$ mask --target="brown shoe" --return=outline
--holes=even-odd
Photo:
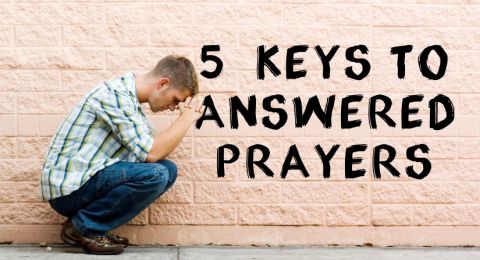
[[[112,243],[117,244],[123,245],[124,248],[128,246],[129,245],[129,241],[128,238],[119,236],[111,233],[107,233],[106,237],[108,237]]]
[[[104,255],[119,254],[123,252],[124,245],[119,244],[115,244],[106,236],[92,237],[94,238],[84,236],[74,229],[70,219],[68,219],[65,223],[62,229],[60,237],[65,242],[69,244],[76,245],[80,246],[86,253],[93,254],[100,254]]]

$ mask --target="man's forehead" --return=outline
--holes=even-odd
[[[180,92],[180,90],[177,94],[177,97],[178,99],[183,101],[187,98],[191,96],[192,96],[192,91],[191,91],[187,89]]]

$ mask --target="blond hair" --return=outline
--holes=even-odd
[[[168,55],[160,60],[152,70],[146,74],[155,78],[161,77],[165,77],[169,78],[173,87],[179,89],[189,89],[193,96],[199,92],[199,87],[198,78],[194,66],[190,60],[186,57],[178,55]]]

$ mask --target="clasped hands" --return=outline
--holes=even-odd
[[[175,107],[175,109],[179,109],[180,111],[180,115],[185,115],[189,117],[194,120],[196,120],[200,118],[203,114],[205,110],[205,106],[203,105],[204,97],[197,95],[196,95],[192,97],[191,96],[187,97],[184,102],[179,102]]]

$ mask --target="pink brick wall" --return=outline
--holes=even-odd
[[[379,1],[375,0],[323,1],[308,0],[230,1],[139,1],[134,3],[117,1],[0,1],[0,148],[0,241],[29,242],[59,242],[60,223],[65,220],[38,199],[40,171],[48,143],[62,119],[86,91],[103,80],[128,70],[143,73],[152,67],[160,57],[173,53],[186,55],[194,61],[198,71],[212,67],[200,61],[201,46],[219,43],[224,67],[221,76],[213,80],[201,78],[201,91],[212,95],[227,127],[221,130],[212,122],[205,122],[201,130],[191,129],[171,158],[177,162],[180,170],[177,182],[172,189],[132,221],[117,230],[139,244],[268,244],[272,245],[305,244],[444,245],[480,245],[480,109],[480,33],[480,0],[405,0]],[[425,120],[422,127],[409,130],[388,128],[379,120],[380,130],[371,130],[366,119],[367,99],[359,105],[363,126],[349,130],[340,130],[338,111],[336,107],[332,129],[325,129],[313,118],[306,127],[295,130],[291,116],[287,125],[277,132],[264,128],[260,120],[257,126],[249,128],[241,118],[239,130],[229,129],[228,98],[238,94],[245,102],[248,95],[256,94],[258,100],[274,93],[283,94],[287,99],[286,110],[292,114],[291,98],[300,96],[306,99],[314,95],[338,95],[337,100],[349,94],[385,94],[393,99],[392,118],[399,122],[401,97],[412,94],[425,94],[427,101],[437,93],[448,94],[455,106],[455,120],[447,129],[432,131]],[[332,76],[323,80],[321,63],[311,47],[304,55],[304,68],[308,70],[306,78],[286,81],[284,68],[286,48],[296,44],[319,45],[328,48],[337,43],[340,47],[332,62]],[[433,82],[421,76],[416,62],[420,50],[431,44],[441,44],[450,57],[445,77]],[[402,174],[398,179],[384,174],[381,180],[372,177],[371,152],[373,146],[384,142],[397,148],[397,158],[394,163]],[[404,148],[417,143],[426,143],[430,148],[431,173],[423,180],[410,179],[402,169],[411,163],[405,158]],[[360,81],[349,80],[342,70],[351,63],[344,59],[345,48],[358,44],[367,44],[372,69],[368,77]],[[268,178],[258,171],[254,180],[248,179],[245,168],[246,147],[256,143],[266,144],[271,150],[269,164],[275,173],[274,178]],[[274,79],[267,69],[265,81],[257,80],[255,71],[257,45],[279,45],[280,51],[272,60],[282,69],[282,75]],[[344,176],[344,150],[346,146],[359,143],[368,144],[363,161],[358,167],[367,169],[365,177],[346,180]],[[239,146],[242,159],[227,167],[225,179],[216,178],[216,147],[231,142]],[[286,179],[280,179],[280,167],[291,144],[296,144],[311,175],[307,180],[297,171],[290,171]],[[315,144],[330,145],[335,143],[342,144],[332,163],[331,179],[322,178],[322,164],[313,148]],[[413,52],[406,57],[406,78],[400,81],[396,76],[396,60],[389,53],[392,46],[413,44]],[[149,117],[158,128],[166,128],[175,117],[175,113],[163,112]],[[427,118],[428,110],[421,108],[419,117]]]

